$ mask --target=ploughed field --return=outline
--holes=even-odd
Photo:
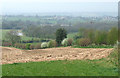
[[[30,61],[35,62],[44,61],[59,60],[81,60],[85,59],[84,60],[88,59],[91,60],[104,58],[106,57],[112,52],[113,48],[107,49],[109,48],[76,48],[68,47],[52,48],[43,49],[27,50],[22,50],[14,48],[8,47],[1,47],[2,49],[2,64],[8,64],[17,63],[32,62]]]

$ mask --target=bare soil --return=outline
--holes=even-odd
[[[34,61],[32,62],[40,61],[44,61],[59,60],[84,60],[88,59],[91,60],[104,58],[108,56],[112,51],[114,49],[110,48],[111,49],[103,48],[73,48],[69,47],[53,48],[44,49],[28,50],[22,50],[14,48],[6,47],[1,47],[2,49],[2,64],[8,64],[17,63],[21,62],[19,63]]]

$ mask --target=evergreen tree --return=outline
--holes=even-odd
[[[57,28],[56,35],[56,41],[58,44],[59,47],[61,43],[64,38],[67,38],[67,33],[65,29],[63,28],[59,28],[58,30]]]

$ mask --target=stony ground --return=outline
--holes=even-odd
[[[96,59],[100,59],[106,57],[111,53],[113,49],[111,48],[112,49],[102,48],[73,48],[69,47],[53,48],[44,49],[28,50],[22,50],[14,48],[6,47],[1,47],[2,49],[2,64],[7,64],[18,63],[34,61],[34,62],[37,61],[43,61],[58,60],[73,60],[77,59],[78,60],[89,59],[91,60]]]

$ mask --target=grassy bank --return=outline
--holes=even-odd
[[[74,61],[57,61],[43,62],[39,62],[23,63],[13,64],[3,65],[2,69],[3,71],[3,76],[116,76],[117,74],[116,67],[112,65],[111,65],[105,61],[101,60],[89,61],[90,60],[84,61],[80,61],[76,60]]]

